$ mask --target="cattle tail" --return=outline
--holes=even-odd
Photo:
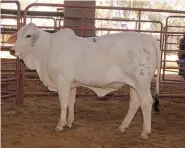
[[[154,45],[155,45],[158,57],[158,58],[157,62],[158,60],[157,67],[157,76],[156,85],[156,89],[154,101],[153,107],[155,112],[156,112],[160,111],[159,106],[159,89],[160,77],[160,73],[161,59],[161,52],[160,47],[157,41],[157,39],[154,43]]]

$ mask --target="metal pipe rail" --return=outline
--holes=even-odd
[[[176,18],[185,19],[185,15],[178,15],[180,16],[174,15],[176,16],[168,16],[166,20],[166,29],[164,45],[164,50],[162,50],[164,55],[164,59],[162,60],[164,60],[162,68],[163,73],[162,76],[163,81],[167,81],[170,79],[166,78],[167,76],[166,71],[169,70],[169,69],[168,65],[167,67],[166,57],[168,53],[172,53],[185,54],[185,51],[175,50],[170,50],[168,49],[168,45],[172,45],[173,44],[169,44],[169,36],[172,36],[177,35],[175,31],[171,31],[170,28],[184,28],[185,26],[185,25],[179,26],[180,25],[175,26],[177,25],[170,25],[169,19]],[[184,68],[182,67],[173,67],[173,68],[171,67],[170,69],[178,69],[180,70],[181,69],[185,71],[185,66]],[[180,32],[181,36],[183,33],[184,32]],[[184,80],[180,80],[178,81],[182,81]],[[173,33],[168,33],[171,32]],[[176,44],[178,44],[177,42]]]
[[[85,20],[90,19],[97,19],[95,18],[86,18],[84,14],[84,12],[82,9],[82,17],[80,18],[74,18],[77,19],[81,19],[82,21],[82,27],[78,28],[80,27],[61,26],[57,27],[53,30],[48,30],[46,31],[54,32],[59,29],[68,27],[72,29],[75,29],[82,30],[82,36],[84,33],[84,31],[89,30],[97,30],[120,31],[134,31],[145,32],[156,33],[165,34],[166,32],[165,30],[155,31],[142,30],[140,29],[141,25],[142,24],[140,24],[142,20],[138,20],[140,22],[138,30],[134,30],[130,29],[131,30],[125,29],[119,29],[101,28],[87,28],[85,25]],[[32,7],[33,6],[41,6],[62,7],[66,7],[75,8],[77,7],[75,6],[69,6],[65,5],[65,6],[61,4],[44,4],[39,3],[35,4],[32,4],[26,7],[24,14],[24,22],[22,23],[26,24],[26,18],[28,9]],[[84,7],[86,6],[80,7],[78,6],[77,8],[80,8],[85,9],[90,8],[95,9],[93,8],[100,9],[113,9],[128,10],[134,10],[139,11],[139,16],[141,15],[141,11],[148,11],[148,9],[134,9],[128,8],[108,7]],[[43,91],[45,92],[25,92],[23,96],[21,97],[24,97],[24,95],[30,95],[35,94],[39,95],[39,94],[43,95],[50,94],[55,94],[57,93],[47,92]],[[156,12],[165,12],[184,13],[185,15],[185,11],[166,11],[162,10],[162,11],[158,9],[159,10],[151,10],[150,8],[151,11]],[[113,21],[121,21],[123,20],[115,19],[108,19],[107,20],[108,21],[112,20]],[[164,37],[162,38],[161,36],[160,41],[164,41]],[[181,34],[181,32],[176,32],[176,34]],[[24,70],[23,68],[23,76],[25,75]],[[169,32],[170,34],[175,33],[173,32]],[[100,20],[102,20],[100,19],[102,18],[96,18]],[[40,28],[45,28],[41,26],[40,26]],[[161,49],[163,46],[165,45],[161,45]],[[22,84],[24,85],[24,79]],[[60,19],[65,19],[61,17]],[[103,20],[106,20],[106,19],[102,19]],[[70,19],[72,18],[67,18]],[[126,20],[129,21],[131,20]],[[49,28],[48,26],[47,29]],[[140,19],[140,17],[138,18]],[[164,94],[163,96],[165,96]],[[181,96],[180,94],[179,96]]]
[[[82,13],[80,18],[76,18],[74,19],[79,19],[83,22],[82,23],[81,27],[76,27],[64,26],[58,25],[60,26],[55,28],[47,27],[47,28],[48,29],[52,29],[54,30],[47,30],[49,32],[54,32],[59,29],[68,27],[72,29],[75,29],[82,30],[82,31],[81,35],[83,36],[85,31],[90,30],[95,30],[116,31],[134,31],[152,33],[158,33],[163,35],[160,37],[161,45],[161,49],[163,49],[164,45],[165,38],[164,34],[166,34],[166,29],[165,31],[162,26],[161,28],[163,28],[159,31],[155,31],[151,30],[150,31],[146,30],[141,30],[141,15],[143,11],[146,12],[146,11],[155,12],[174,13],[178,13],[185,14],[185,11],[164,10],[158,9],[146,9],[134,8],[116,7],[105,7],[99,6],[93,7],[85,6],[79,7],[81,6],[72,6],[60,4],[34,3],[26,7],[24,13],[24,20],[23,22],[25,26],[26,22],[27,13],[29,9],[30,8],[34,6],[40,6],[57,7],[61,7],[76,8],[80,8],[82,9]],[[100,20],[106,20],[105,18],[87,18],[85,15],[85,10],[89,9],[87,8],[94,9],[104,9],[125,10],[129,10],[138,11],[139,13],[139,17],[138,15],[139,20],[136,20],[140,23],[139,24],[138,30],[130,29],[121,29],[103,28],[87,28],[85,25],[85,21],[89,19]],[[30,92],[26,91],[28,92],[24,92],[21,97],[24,97],[25,95],[38,94],[36,95],[42,94],[40,95],[51,94],[56,94],[56,93],[41,91],[43,92]],[[24,85],[24,81],[28,79],[25,78],[25,74],[24,67],[22,67],[23,72],[23,78],[22,85]],[[108,22],[109,21],[125,21],[121,19],[107,19]],[[58,20],[68,19],[72,19],[73,18],[68,18],[62,17]],[[168,32],[168,34],[174,34],[174,32]],[[46,27],[40,26],[38,27],[42,28],[46,28]],[[181,34],[181,32],[176,32],[176,34]],[[131,20],[124,20],[126,21],[130,21]],[[134,19],[133,21],[135,21]],[[158,23],[160,23],[159,21]],[[179,96],[181,96],[180,94]]]
[[[170,13],[181,14],[185,14],[185,11],[166,10],[158,9],[133,8],[121,7],[114,7],[98,6],[94,7],[88,6],[72,6],[61,4],[36,3],[34,3],[27,6],[24,11],[20,12],[20,16],[23,15],[23,25],[25,25],[28,17],[41,18],[43,18],[43,14],[39,12],[38,13],[29,11],[30,8],[36,6],[58,7],[58,9],[67,7],[70,8],[81,8],[82,12],[81,17],[77,18],[73,18],[81,20],[81,27],[61,26],[59,23],[59,26],[55,25],[53,26],[55,27],[49,26],[37,26],[48,32],[55,32],[60,29],[65,28],[69,28],[79,30],[81,30],[81,35],[84,36],[85,32],[86,31],[90,30],[111,31],[133,31],[151,33],[156,33],[160,36],[159,40],[161,44],[160,45],[162,52],[166,52],[168,51],[165,47],[167,42],[165,42],[166,40],[167,34],[170,35],[179,35],[183,32],[179,32],[169,31],[168,28],[165,30],[162,23],[158,21],[154,21],[142,20],[141,19],[142,12],[159,12]],[[85,15],[85,11],[86,13],[87,9],[95,9],[124,10],[128,10],[137,11],[138,13],[138,20],[119,19],[101,18],[87,18]],[[104,21],[130,21],[137,22],[138,26],[137,30],[133,29],[120,29],[114,28],[116,29],[110,28],[89,28],[85,26],[85,21],[90,19]],[[23,64],[22,60],[19,69],[20,69],[19,73],[21,74],[20,87],[21,94],[19,102],[22,104],[24,103],[24,96],[31,95],[57,95],[56,93],[47,91],[43,89],[36,92],[25,91],[24,87],[25,85],[25,81],[36,81],[38,80],[33,73],[34,77],[27,79],[27,75],[29,70],[26,70],[24,63]],[[161,25],[161,29],[159,30],[143,30],[142,31],[141,26],[143,22],[146,22],[157,23]],[[16,27],[15,29],[3,28],[4,33],[11,33],[16,32]],[[74,19],[69,17],[57,16],[57,14],[53,14],[52,17],[61,17],[56,19],[56,21],[64,19]],[[175,95],[179,97],[184,95],[181,94],[175,94]],[[166,96],[167,94],[160,94],[161,97]],[[164,63],[168,61],[165,59],[162,61]],[[175,84],[176,83],[182,84],[178,81],[177,82],[174,80]],[[173,96],[174,94],[169,94],[168,95],[168,96]],[[169,66],[165,67],[170,69],[174,67],[167,67]],[[33,75],[29,74],[30,78]],[[162,67],[165,65],[161,63]],[[166,78],[164,82],[167,82]],[[163,83],[161,80],[161,84]],[[169,81],[170,83],[173,81]]]
[[[12,75],[9,75],[7,78],[7,73],[5,77],[1,75],[2,91],[1,99],[6,98],[7,98],[15,96],[15,100],[16,104],[19,104],[20,102],[20,87],[19,82],[20,78],[19,71],[19,60],[18,58],[13,61],[11,60],[6,59],[8,60],[1,59],[2,61],[2,66],[4,65],[11,64],[15,64],[16,70],[13,71],[16,72]],[[4,15],[0,15],[2,16],[2,19],[15,19],[17,23],[16,26],[16,32],[20,27],[20,5],[19,1],[8,1],[2,0],[1,3],[11,3],[16,4],[17,8],[15,11],[17,16],[16,17]],[[3,90],[5,89],[3,85],[4,84],[8,84],[8,82],[15,82],[15,90]],[[7,51],[7,50],[9,47],[2,46],[1,49],[1,51]],[[10,70],[3,70],[2,68],[2,73],[7,72]],[[2,31],[2,35],[4,36],[4,32]],[[5,37],[1,38],[4,39],[4,38]],[[2,27],[1,29],[2,30]]]
[[[60,17],[64,16],[63,12],[58,12],[52,11],[54,12],[42,11],[28,11],[28,16],[45,16],[56,17]],[[17,15],[17,10],[7,9],[1,9],[1,14],[16,15]],[[25,11],[20,11],[21,18],[22,16],[23,18],[24,12]]]

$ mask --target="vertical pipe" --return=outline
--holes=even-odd
[[[167,47],[167,40],[168,36],[167,35],[168,29],[168,25],[167,27],[168,23],[167,21],[169,20],[167,18],[166,22],[165,35],[164,49],[164,58],[163,71],[163,82],[165,79],[165,73],[166,67],[165,69],[166,65],[166,57],[167,51],[166,53]]]
[[[160,50],[162,51],[163,50],[162,45],[163,37],[162,33],[163,29],[163,25],[161,23],[161,28],[160,32],[161,30],[160,35]],[[161,61],[160,63],[160,67],[159,76],[160,74],[159,81],[160,84],[161,80],[161,72],[162,58],[162,52],[161,54],[161,58],[160,56]]]
[[[162,50],[163,48],[161,55],[162,58],[161,59],[163,60],[164,51],[165,47],[165,35],[167,34],[163,33],[163,39]],[[163,74],[162,75],[162,79],[164,82],[164,61],[161,61],[162,63]],[[166,28],[165,26],[163,29],[164,33],[166,29]]]
[[[82,8],[82,25],[81,30],[82,28],[81,32],[81,36],[83,36],[84,38],[85,34],[85,29],[84,31],[85,27],[85,8]]]
[[[20,61],[18,57],[16,59],[16,101],[15,99],[16,103],[16,104],[20,104],[20,95],[21,91],[20,90],[21,86],[20,85]],[[21,12],[20,3],[19,2],[15,3],[17,4],[17,32],[20,28],[20,23],[21,17],[20,10]]]
[[[19,58],[16,58],[16,101],[15,99],[17,106],[20,102],[20,82],[19,84],[20,76],[20,69],[19,64],[20,66]]]
[[[21,87],[21,91],[20,104],[24,104],[24,90],[25,92],[24,88],[25,76],[25,67],[23,62],[21,59],[21,83],[20,81]]]
[[[139,24],[138,29],[140,33],[141,25],[141,11],[139,11]]]
[[[54,23],[54,27],[56,30],[57,24],[56,19],[54,18],[53,17]]]
[[[20,100],[20,104],[24,104],[24,94],[25,90],[24,90],[25,76],[25,66],[22,60],[21,59],[20,65],[21,69],[20,67],[21,70],[20,71],[21,75],[20,78],[21,76],[20,80],[20,84],[21,88],[20,89],[21,93],[20,97],[21,95]],[[25,9],[24,12],[23,22],[23,26],[26,25],[26,21],[27,13],[28,9]]]

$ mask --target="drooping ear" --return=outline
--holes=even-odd
[[[7,39],[7,43],[10,44],[14,44],[16,42],[17,38],[17,33],[16,33],[12,35]]]

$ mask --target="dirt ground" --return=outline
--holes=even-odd
[[[185,98],[165,98],[161,99],[161,113],[152,113],[152,133],[149,139],[145,140],[140,138],[140,134],[142,131],[142,116],[141,111],[138,111],[130,127],[125,133],[121,133],[118,129],[128,110],[129,99],[128,88],[124,88],[107,96],[103,99],[100,99],[91,92],[83,88],[77,90],[79,94],[86,94],[84,95],[78,95],[76,100],[75,113],[75,122],[71,130],[67,128],[62,132],[60,133],[55,132],[55,128],[59,120],[60,110],[57,96],[30,96],[25,98],[25,105],[21,106],[16,106],[13,102],[13,98],[2,100],[2,147],[5,148],[156,148],[185,148]],[[161,91],[171,92],[176,91],[185,91],[181,89],[180,90],[179,85],[174,86],[166,85],[161,87]],[[115,94],[120,94],[115,98]]]

